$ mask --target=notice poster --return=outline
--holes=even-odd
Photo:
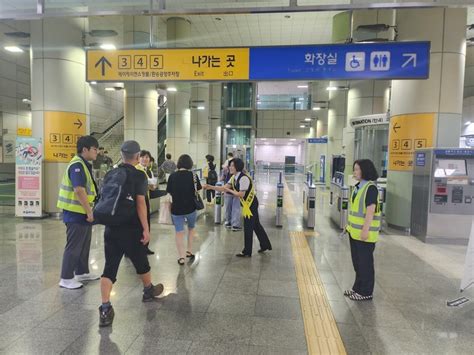
[[[40,138],[24,137],[17,137],[15,154],[16,156],[16,170],[15,209],[15,215],[18,217],[42,217],[42,162],[43,158],[42,151],[42,143]]]

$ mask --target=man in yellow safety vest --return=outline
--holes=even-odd
[[[99,279],[99,275],[94,275],[89,272],[89,254],[91,241],[93,216],[93,205],[97,197],[97,187],[92,175],[92,165],[88,162],[96,160],[98,152],[98,142],[93,136],[83,136],[78,139],[77,146],[77,153],[70,162],[64,174],[60,186],[57,207],[63,210],[63,221],[66,225],[66,230],[67,240],[64,252],[62,264],[61,279],[59,283],[59,287],[70,289],[77,289],[83,286],[82,281],[90,281]]]

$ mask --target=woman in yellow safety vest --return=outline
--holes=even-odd
[[[378,189],[375,183],[378,178],[378,174],[372,161],[367,159],[354,161],[353,170],[354,178],[359,182],[355,185],[351,200],[349,211],[348,223],[346,230],[349,235],[351,253],[353,265],[356,274],[356,278],[352,289],[344,291],[344,295],[355,301],[363,301],[373,299],[374,280],[374,260],[373,255],[376,243],[378,239],[381,223],[381,218],[380,203],[378,197]]]

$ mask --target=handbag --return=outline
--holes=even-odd
[[[193,175],[193,179],[195,194],[194,199],[194,203],[197,210],[201,210],[205,208],[204,203],[197,189],[197,177],[194,173]]]
[[[170,199],[165,197],[160,203],[160,207],[159,214],[158,223],[171,225],[173,224],[171,216],[171,203]]]

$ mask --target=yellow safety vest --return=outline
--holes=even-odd
[[[250,182],[250,189],[251,190],[247,191],[247,196],[243,198],[241,196],[240,200],[242,207],[242,214],[244,218],[251,218],[253,215],[250,209],[251,206],[255,198],[255,192],[254,185],[251,178],[247,174],[241,173],[243,176],[247,176],[249,178]],[[230,183],[233,189],[236,190],[235,182],[235,178],[234,175],[230,178]]]
[[[89,203],[92,208],[95,199],[97,195],[96,189],[92,177],[86,164],[81,157],[75,156],[70,162],[63,176],[59,191],[57,206],[60,209],[83,214],[87,214],[85,210],[82,206],[76,194],[68,173],[69,169],[72,165],[77,163],[81,163],[85,172],[86,178],[86,187],[85,187]]]
[[[375,186],[374,182],[369,182],[359,189],[353,201],[351,200],[350,208],[349,209],[348,224],[346,228],[352,238],[356,240],[361,240],[361,235],[367,210],[366,204],[365,202],[368,189],[371,186]],[[369,233],[366,242],[374,243],[377,242],[381,225],[381,209],[380,202],[378,199],[376,210],[371,224],[369,228]]]
[[[137,170],[142,171],[145,175],[147,179],[148,182],[148,175],[145,168],[139,163],[138,164],[134,166]],[[150,191],[148,187],[147,189],[147,196],[149,200],[150,198]]]

